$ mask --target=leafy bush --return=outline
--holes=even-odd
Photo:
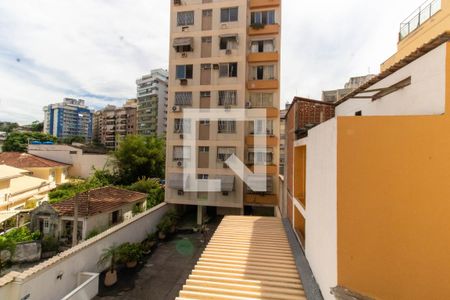
[[[51,252],[58,251],[59,247],[59,243],[57,239],[55,237],[49,236],[47,236],[42,239],[42,252]]]
[[[150,179],[145,177],[140,179],[136,182],[129,186],[128,189],[139,192],[148,194],[147,199],[147,210],[163,202],[164,200],[164,191],[161,186],[158,179]]]
[[[118,251],[119,261],[124,263],[137,261],[141,258],[143,254],[143,250],[141,245],[137,243],[123,243],[125,244],[121,244],[118,248]]]
[[[38,132],[11,132],[7,137],[4,143],[3,147],[3,151],[8,152],[27,152],[28,143],[29,141],[50,142],[56,142],[56,137],[46,134]]]
[[[87,233],[86,239],[89,239],[95,236],[96,236],[102,232],[97,228],[95,228],[93,229]]]
[[[39,239],[41,235],[39,231],[33,232],[32,233],[28,227],[21,227],[19,228],[13,229],[3,235],[3,237],[15,243],[25,242],[34,241]]]

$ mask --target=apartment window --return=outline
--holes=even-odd
[[[178,161],[189,160],[191,156],[191,148],[187,146],[174,146],[173,149],[173,159],[174,161]]]
[[[174,133],[190,133],[191,131],[191,120],[189,119],[175,119],[174,122]]]
[[[177,65],[176,68],[176,79],[192,79],[193,77],[193,65]]]
[[[209,91],[202,91],[204,92],[200,92],[200,97],[202,98],[206,98],[204,97],[209,98],[211,96],[211,92]]]
[[[209,176],[208,174],[198,174],[197,177],[198,180],[208,180]]]
[[[224,36],[220,37],[220,50],[228,50],[235,49],[237,48],[238,40],[237,35],[231,35],[229,36]]]
[[[262,24],[264,25],[275,24],[275,12],[274,10],[271,10],[267,11],[251,12],[251,24]]]
[[[238,7],[233,7],[231,8],[222,8],[221,11],[221,23],[230,22],[238,21]]]
[[[236,133],[236,121],[234,120],[219,120],[218,123],[218,133],[228,134],[235,133]]]
[[[194,23],[194,11],[188,11],[184,12],[178,12],[177,15],[177,26],[186,26],[193,25]]]
[[[248,162],[257,165],[267,165],[272,164],[273,160],[273,153],[272,149],[264,149],[250,148],[248,154]]]
[[[236,63],[223,63],[219,65],[219,77],[237,77],[237,70],[238,64]]]
[[[225,162],[230,157],[234,154],[236,154],[236,148],[234,147],[218,147],[217,150],[217,159],[218,161]]]
[[[199,148],[199,153],[209,153],[209,147],[201,146]]]
[[[260,120],[255,120],[252,122],[250,122],[250,134],[255,135],[272,135],[273,133],[273,120],[259,119]]]
[[[274,52],[274,40],[261,40],[257,41],[252,41],[251,44],[251,52],[254,53],[270,52]]]
[[[252,74],[253,80],[271,80],[275,79],[275,69],[273,65],[267,65],[265,66],[257,66],[252,68]]]
[[[221,106],[225,106],[236,105],[237,103],[237,91],[233,90],[229,90],[231,91],[219,91],[219,100],[218,105]]]
[[[180,106],[192,106],[192,92],[176,92],[175,95],[175,105]]]
[[[268,107],[273,107],[273,93],[269,93],[259,92],[257,93],[250,93],[250,106],[253,107],[259,108]]]

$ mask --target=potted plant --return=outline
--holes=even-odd
[[[141,245],[136,243],[123,243],[119,248],[119,252],[120,260],[124,263],[125,263],[127,268],[133,268],[137,266],[138,260],[142,257],[143,251]]]
[[[114,244],[108,248],[104,249],[102,254],[99,259],[98,264],[100,268],[108,264],[109,264],[109,267],[105,275],[104,284],[104,285],[108,287],[114,285],[117,281],[117,277],[116,264],[118,260],[119,256],[119,247]]]
[[[142,242],[143,254],[146,255],[150,254],[153,247],[156,245],[158,236],[157,235],[156,233],[150,233],[147,235],[147,239],[146,239]]]
[[[166,216],[169,220],[170,225],[169,232],[173,234],[174,232],[175,234],[177,224],[180,218],[176,211],[172,210],[166,214]]]
[[[166,238],[168,231],[169,233],[170,228],[172,225],[169,218],[165,217],[164,217],[157,226],[158,231],[158,235],[159,239],[163,240]]]

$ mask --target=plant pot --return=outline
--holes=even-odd
[[[126,262],[126,267],[129,268],[133,268],[137,266],[137,261],[129,261],[131,262]]]
[[[114,271],[107,271],[105,275],[104,284],[107,287],[114,285],[117,281],[117,274],[116,270],[112,270]]]
[[[164,240],[166,238],[166,234],[163,232],[161,230],[158,234],[159,239]]]

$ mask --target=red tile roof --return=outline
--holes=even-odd
[[[81,217],[91,216],[116,210],[123,206],[123,205],[145,200],[147,196],[147,194],[111,187],[103,187],[78,194],[78,215]],[[52,205],[53,208],[58,211],[61,216],[73,216],[74,210],[74,197]]]
[[[60,167],[69,166],[69,165],[51,160],[46,159],[30,154],[26,153],[14,152],[2,152],[0,155],[0,164],[4,164],[18,168],[37,168]]]

